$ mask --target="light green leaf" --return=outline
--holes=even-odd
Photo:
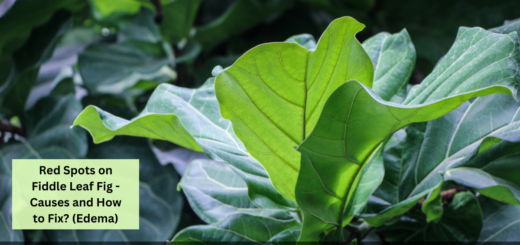
[[[191,162],[183,176],[179,185],[185,193],[192,208],[199,217],[204,221],[208,223],[213,223],[222,220],[228,216],[239,213],[244,213],[257,216],[262,216],[271,217],[279,219],[293,219],[279,210],[272,210],[259,208],[249,200],[247,186],[243,179],[233,171],[232,167],[225,163],[208,160],[196,160]]]
[[[90,0],[90,3],[93,9],[94,16],[99,19],[103,19],[109,17],[112,15],[130,15],[138,13],[140,8],[142,4],[137,0],[114,0],[110,1],[98,0]]]
[[[245,150],[243,145],[236,137],[228,121],[222,119],[214,90],[214,79],[210,78],[200,89],[186,89],[167,84],[162,84],[154,91],[142,113],[130,121],[114,116],[94,106],[87,107],[77,118],[73,125],[80,125],[89,131],[97,143],[109,140],[118,135],[126,135],[166,140],[184,147],[198,151],[204,151],[209,158],[218,161],[224,161],[233,166],[233,170],[244,179],[248,186],[250,199],[257,205],[263,208],[278,209],[286,210],[295,208],[295,204],[285,198],[274,189],[267,174],[260,164]]]
[[[426,215],[427,221],[428,222],[435,221],[437,222],[442,216],[444,211],[443,206],[443,201],[441,196],[440,196],[442,185],[439,185],[439,186],[432,190],[426,197],[421,207],[422,212]]]
[[[200,4],[201,0],[174,0],[162,5],[163,20],[160,26],[161,32],[163,38],[171,43],[177,43],[184,38],[189,36],[196,14]]]
[[[300,163],[300,154],[294,150],[313,129],[327,99],[336,88],[347,80],[356,79],[371,87],[373,74],[372,63],[355,37],[356,33],[363,29],[363,25],[349,17],[334,20],[324,33],[314,52],[294,43],[272,43],[259,45],[245,53],[231,66],[216,77],[215,89],[220,105],[222,116],[232,122],[234,130],[252,156],[259,160],[267,171],[275,188],[290,200],[295,200],[294,191]]]
[[[185,229],[176,234],[172,241],[172,244],[178,242],[194,242],[198,243],[211,242],[254,242],[263,243],[268,241],[280,233],[298,224],[295,220],[279,220],[265,217],[248,215],[249,214],[236,214],[227,217],[227,218],[211,225],[204,225],[192,226]]]
[[[379,226],[390,217],[402,214],[411,207],[421,198],[435,189],[442,183],[443,178],[439,173],[461,166],[480,168],[492,160],[467,162],[481,150],[495,144],[502,139],[510,141],[520,141],[520,112],[520,104],[508,95],[499,94],[475,99],[471,103],[466,102],[449,114],[439,119],[428,123],[410,125],[406,130],[407,134],[395,155],[395,161],[385,161],[385,180],[374,195],[385,201],[386,205],[381,206],[376,213],[367,214],[365,220],[374,225]],[[501,154],[495,155],[488,149],[489,157],[501,157]]]
[[[11,55],[5,55],[0,58],[0,62],[5,72],[0,72],[0,109],[4,114],[8,115],[19,114],[23,112],[28,95],[37,78],[39,67],[51,57],[59,37],[71,27],[70,14],[63,12],[57,12],[48,22],[43,25],[33,29],[25,44]]]
[[[371,58],[374,68],[374,80],[372,89],[383,99],[392,102],[401,103],[406,97],[407,87],[408,81],[414,69],[416,56],[415,49],[407,32],[404,28],[401,32],[392,35],[384,32],[376,35],[363,42],[362,46]]]
[[[210,49],[232,37],[240,34],[246,31],[265,20],[269,16],[275,14],[284,10],[292,5],[292,1],[285,1],[269,0],[265,1],[253,0],[240,0],[234,2],[226,11],[223,15],[204,26],[197,28],[193,40],[200,43],[205,49]]]
[[[439,222],[427,222],[425,216],[420,210],[416,209],[412,210],[404,216],[396,223],[378,228],[378,230],[385,232],[385,238],[387,242],[412,242],[410,243],[419,242],[439,242],[470,243],[476,242],[479,237],[483,225],[482,220],[482,212],[480,208],[478,200],[470,192],[462,192],[455,195],[451,203],[445,207],[445,215],[443,215]]]
[[[147,140],[127,137],[122,137],[107,143],[99,145],[91,145],[86,158],[93,159],[139,159],[139,201],[139,230],[52,230],[46,231],[46,234],[51,241],[62,242],[62,241],[73,242],[138,241],[164,241],[170,239],[173,235],[176,229],[180,219],[183,205],[183,199],[181,193],[177,192],[175,189],[179,179],[171,165],[161,166],[148,144]]]
[[[504,202],[512,204],[520,205],[520,179],[518,175],[520,172],[520,167],[518,164],[520,157],[520,143],[512,143],[507,141],[503,141],[478,155],[472,160],[461,167],[448,170],[443,178],[446,180],[452,180],[466,186],[474,189],[480,193],[491,198]],[[520,140],[520,135],[516,141]]]
[[[520,228],[520,206],[507,204],[499,202],[482,196],[478,198],[483,212],[483,228],[478,241],[485,242],[518,242],[520,239],[520,233],[517,232]]]

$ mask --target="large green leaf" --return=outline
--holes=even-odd
[[[208,24],[198,28],[193,39],[207,49],[210,49],[230,38],[246,31],[263,21],[265,18],[282,11],[289,7],[292,3],[292,1],[285,1],[269,0],[265,1],[253,0],[238,0],[233,3],[226,11],[223,15]]]
[[[416,209],[412,210],[397,222],[391,225],[380,227],[378,230],[385,232],[385,240],[389,242],[409,242],[413,243],[418,242],[452,242],[457,244],[472,243],[476,242],[479,237],[483,225],[482,214],[478,200],[470,192],[463,192],[455,195],[451,203],[446,206],[445,210],[445,214],[439,222],[432,222],[428,223],[425,216],[420,210]]]
[[[478,198],[483,212],[483,228],[479,240],[483,242],[518,242],[520,239],[520,234],[517,232],[520,228],[520,206],[507,204],[500,202],[482,196]]]
[[[371,61],[355,37],[356,33],[362,30],[364,26],[352,18],[347,17],[334,20],[324,33],[314,51],[310,51],[294,43],[272,43],[259,45],[245,53],[231,66],[217,76],[215,88],[223,117],[230,120],[237,135],[251,155],[260,161],[267,171],[275,187],[287,198],[295,201],[294,190],[300,165],[300,154],[294,150],[313,129],[327,99],[336,88],[347,80],[356,79],[368,86],[372,85],[373,70]]]
[[[27,131],[27,139],[20,137],[18,141],[12,139],[8,142],[0,147],[0,241],[23,241],[23,236],[21,230],[11,230],[11,172],[13,159],[36,159],[40,158],[53,159],[81,158],[85,156],[87,149],[87,142],[85,133],[79,130],[69,128],[75,117],[81,110],[81,104],[74,98],[74,94],[63,97],[50,96],[40,100],[35,108],[25,114],[25,117],[34,120],[25,124]]]
[[[32,87],[35,83],[39,68],[43,63],[51,57],[57,42],[59,36],[60,36],[71,27],[70,14],[66,12],[56,12],[48,22],[32,30],[27,42],[18,50],[10,55],[3,55],[0,59],[0,63],[4,72],[0,72],[0,110],[5,114],[10,115],[22,113],[28,96]]]
[[[204,221],[208,223],[216,222],[234,214],[243,213],[259,216],[273,217],[280,219],[290,219],[292,218],[279,210],[262,209],[258,207],[249,199],[247,186],[243,179],[233,171],[233,169],[226,163],[207,160],[196,160],[191,162],[188,168],[184,174],[179,185],[185,193],[192,208],[199,217]]]
[[[520,172],[520,167],[518,163],[520,159],[520,143],[512,143],[507,141],[503,141],[476,156],[476,158],[458,168],[448,170],[444,176],[444,180],[452,180],[469,187],[476,189],[479,193],[497,200],[512,204],[520,205],[520,177],[518,176]],[[520,132],[516,132],[517,139],[515,141],[520,140]],[[520,124],[516,124],[516,131],[520,131]],[[518,104],[519,109],[520,111],[520,102]]]
[[[262,243],[267,241],[288,229],[297,225],[296,220],[281,220],[258,216],[254,216],[247,214],[237,214],[226,217],[227,218],[211,225],[204,225],[192,226],[185,229],[176,234],[171,243],[182,242],[194,242],[198,243],[213,242],[253,242]]]
[[[488,148],[501,139],[512,141],[520,141],[520,113],[520,103],[509,96],[500,94],[475,99],[471,103],[467,102],[446,116],[426,124],[413,124],[406,129],[407,135],[403,137],[400,145],[392,152],[387,152],[394,156],[393,160],[389,159],[385,161],[385,180],[374,195],[384,203],[378,210],[379,214],[366,215],[366,220],[377,226],[393,216],[399,215],[407,211],[422,197],[440,186],[444,178],[438,173],[467,164],[468,167],[483,168],[489,158],[498,158],[503,156],[497,147],[497,152],[491,149],[483,152],[484,156],[478,157],[475,161],[467,162],[481,150]],[[469,183],[483,181],[478,177],[477,179],[464,179]],[[450,170],[447,179],[453,178]],[[504,166],[514,166],[506,161]],[[503,193],[507,192],[507,187]]]
[[[164,241],[170,239],[173,235],[179,222],[183,205],[183,199],[181,194],[175,190],[179,179],[171,165],[161,166],[151,149],[146,139],[141,139],[126,137],[122,137],[107,143],[99,145],[91,145],[87,155],[88,159],[139,159],[139,230],[52,230],[46,231],[47,237],[52,241],[60,242],[63,241],[71,242],[140,241]]]
[[[408,81],[414,68],[416,55],[415,50],[407,31],[403,29],[401,32],[392,35],[384,32],[376,35],[363,42],[362,46],[371,58],[374,68],[374,80],[372,89],[383,99],[392,102],[401,103],[406,97],[407,87]]]
[[[84,86],[93,94],[119,94],[135,85],[141,80],[150,80],[158,83],[172,80],[177,75],[166,65],[173,64],[173,59],[170,48],[162,42],[158,26],[153,21],[153,12],[147,9],[143,9],[131,22],[125,22],[120,25],[120,33],[118,33],[118,42],[114,43],[106,43],[100,42],[91,45],[78,56],[78,68],[82,78]]]
[[[301,238],[303,241],[319,239],[319,234],[336,226],[339,231],[353,216],[346,216],[345,210],[360,179],[360,173],[367,162],[385,139],[389,137],[396,131],[411,123],[428,121],[438,118],[456,108],[464,102],[474,97],[498,93],[516,95],[516,88],[518,68],[515,61],[520,60],[518,49],[518,39],[516,35],[506,35],[490,33],[480,28],[461,28],[456,42],[446,57],[423,83],[413,88],[406,100],[411,105],[402,105],[384,101],[371,90],[364,85],[355,81],[349,81],[339,87],[328,99],[316,127],[298,149],[302,154],[302,163],[296,188],[297,202],[304,214]],[[408,174],[412,171],[406,171],[403,179],[412,183],[406,182],[403,186],[406,190],[404,195],[418,199],[436,187],[443,178],[438,174],[439,168],[453,165],[453,161],[443,164],[438,163],[439,157],[423,154],[426,163],[419,164],[415,175]],[[465,145],[450,144],[446,147],[449,154],[439,154],[441,160],[463,149]],[[445,126],[439,124],[434,132],[439,135],[448,130]],[[470,156],[473,152],[467,150],[457,154],[459,159]],[[372,217],[368,222],[377,226],[381,224],[377,217]],[[433,147],[441,147],[447,141],[444,139]],[[472,138],[465,135],[463,142],[467,143]],[[468,38],[476,40],[473,44],[467,42]],[[429,147],[423,147],[423,151],[432,151]],[[465,69],[465,64],[471,64],[472,68]],[[419,91],[430,91],[427,95]]]
[[[245,150],[243,145],[236,137],[228,121],[222,119],[214,90],[214,79],[210,78],[200,89],[188,89],[166,84],[162,84],[154,91],[142,113],[137,117],[129,121],[112,115],[94,106],[87,107],[77,118],[73,125],[80,125],[88,130],[92,135],[96,143],[107,141],[118,135],[126,135],[166,140],[190,149],[198,151],[203,151],[212,159],[218,161],[224,161],[233,166],[233,170],[244,179],[248,186],[249,196],[254,203],[262,208],[281,209],[294,208],[295,204],[285,198],[274,189],[267,174],[260,164]]]

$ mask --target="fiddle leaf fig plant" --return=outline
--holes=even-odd
[[[516,152],[518,147],[493,148],[500,140],[517,141],[518,136],[512,136],[518,116],[509,114],[518,108],[516,102],[519,79],[520,45],[516,32],[501,34],[478,28],[461,27],[453,46],[421,84],[411,87],[408,82],[415,65],[415,49],[406,29],[396,34],[380,33],[361,44],[355,37],[365,26],[349,16],[333,20],[317,43],[308,35],[293,36],[285,42],[263,44],[250,49],[229,67],[214,70],[215,78],[211,78],[199,89],[188,89],[166,84],[159,85],[141,114],[132,120],[120,118],[93,106],[86,107],[73,124],[87,128],[97,143],[112,139],[115,135],[128,135],[168,141],[205,154],[212,160],[199,160],[192,162],[179,184],[196,213],[208,224],[189,227],[177,234],[172,241],[243,241],[262,242],[313,241],[353,241],[350,222],[356,217],[362,219],[365,226],[385,227],[390,219],[397,219],[420,202],[422,206],[416,217],[426,216],[425,226],[435,220],[440,228],[457,220],[443,216],[441,194],[443,183],[456,182],[479,191],[485,196],[518,205],[518,189],[510,176],[496,174],[484,161],[494,157],[484,155],[472,162],[473,157],[481,152],[493,154]],[[470,204],[472,212],[464,215],[465,219],[482,219],[480,207],[472,193],[456,194],[455,202],[449,205],[446,213],[454,213]],[[474,132],[463,118],[473,118],[474,122],[484,120],[501,121],[489,130]],[[492,106],[507,105],[509,109],[497,112],[488,118],[479,114]],[[485,174],[487,185],[480,185],[474,179]],[[461,227],[443,228],[443,232],[459,232]],[[429,233],[434,228],[422,230],[424,237],[436,237]],[[447,234],[447,240],[456,242],[457,234]],[[412,142],[423,142],[419,148],[406,145]],[[478,237],[478,231],[462,241]],[[490,188],[500,188],[500,194],[493,193]]]

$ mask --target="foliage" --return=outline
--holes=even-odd
[[[21,0],[0,2],[0,91],[0,241],[105,241],[246,242],[272,243],[304,241],[353,243],[362,241],[474,243],[478,241],[516,241],[520,200],[517,159],[520,153],[520,104],[517,100],[520,55],[519,20],[500,22],[520,16],[514,1],[409,3],[381,1],[245,0],[227,1],[153,0],[99,1],[54,0],[46,3]],[[23,231],[10,229],[11,160],[21,158],[140,158],[140,230],[97,230]]]

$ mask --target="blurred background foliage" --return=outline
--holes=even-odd
[[[227,67],[247,50],[261,43],[283,41],[296,34],[309,33],[317,39],[333,19],[343,16],[352,16],[367,26],[357,37],[362,41],[380,32],[396,33],[406,27],[417,50],[417,65],[410,80],[411,84],[418,84],[448,50],[455,38],[459,26],[479,26],[486,29],[502,25],[504,21],[520,16],[517,0],[474,1],[426,0],[421,1],[387,0],[48,0],[0,0],[0,188],[0,240],[14,241],[41,240],[83,241],[152,240],[163,241],[171,238],[176,231],[193,224],[203,223],[192,211],[182,193],[174,189],[190,161],[206,156],[163,142],[150,142],[144,139],[121,137],[100,145],[94,145],[84,129],[76,128],[70,129],[74,119],[85,106],[94,105],[128,119],[134,117],[142,110],[153,90],[159,83],[171,83],[181,87],[196,88],[203,84],[215,66]],[[139,158],[141,162],[140,184],[141,230],[135,231],[10,231],[11,160],[16,158]]]

